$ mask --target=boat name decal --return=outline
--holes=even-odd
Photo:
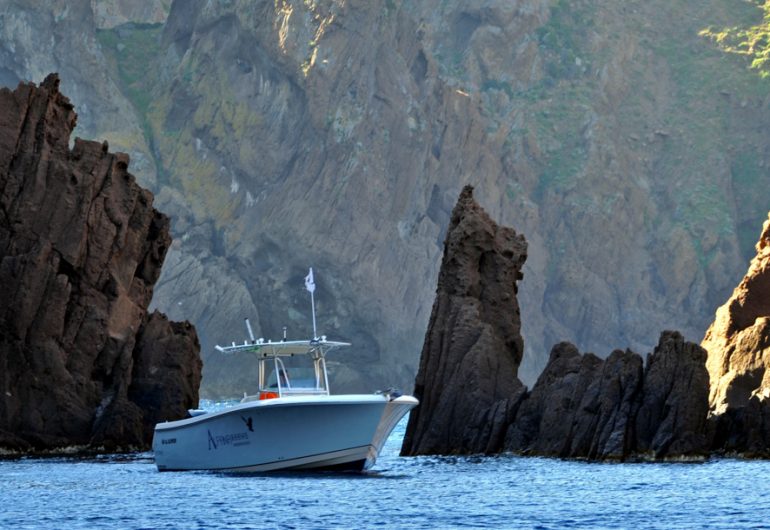
[[[162,445],[175,444],[177,443],[177,439],[175,438],[172,438],[168,439],[162,439],[161,441]]]
[[[248,444],[248,433],[246,432],[226,434],[224,435],[213,435],[207,428],[208,438],[208,450],[216,449],[220,446],[224,446],[231,445],[236,446]]]

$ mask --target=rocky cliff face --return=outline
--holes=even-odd
[[[404,455],[494,452],[500,447],[506,425],[514,415],[525,389],[516,376],[523,353],[516,282],[522,278],[521,269],[526,259],[527,246],[524,237],[494,223],[473,199],[472,187],[464,188],[453,211],[445,243],[445,249],[432,312],[415,384],[415,395],[422,405],[411,413],[402,449]]]
[[[617,6],[612,2],[528,2],[439,2],[367,4],[340,2],[237,3],[231,6],[175,3],[163,32],[160,96],[148,113],[173,193],[160,192],[159,199],[189,237],[172,250],[172,265],[160,282],[158,305],[173,316],[193,305],[206,345],[217,341],[209,329],[239,337],[241,316],[257,314],[262,334],[276,336],[283,325],[302,330],[307,320],[300,279],[307,265],[315,265],[327,278],[323,327],[362,348],[343,381],[359,381],[363,390],[388,381],[408,386],[430,310],[429,301],[453,201],[470,174],[476,178],[476,192],[494,219],[528,234],[529,254],[520,299],[526,319],[522,330],[528,350],[521,375],[533,382],[551,344],[569,337],[586,350],[604,352],[619,344],[649,352],[660,329],[673,325],[689,336],[702,334],[709,316],[695,308],[715,306],[736,281],[742,256],[742,227],[753,222],[761,203],[750,189],[770,189],[764,162],[767,144],[750,131],[768,122],[764,101],[719,80],[736,79],[750,87],[752,76],[696,35],[705,25],[729,25],[730,13],[716,3],[659,2]],[[200,281],[186,284],[177,280],[181,271],[194,271]],[[216,295],[221,288],[235,294],[231,299]],[[210,382],[227,376],[209,372]]]
[[[715,320],[706,333],[702,346],[709,352],[707,365],[711,379],[710,405],[717,432],[715,442],[717,447],[752,454],[770,454],[770,220],[766,220],[756,247],[756,256],[752,259],[748,271],[727,302],[717,310]]]
[[[617,345],[650,352],[660,329],[672,327],[699,337],[709,322],[708,310],[725,299],[742,272],[770,194],[767,82],[699,35],[702,29],[731,27],[763,16],[757,4],[692,0],[490,1],[432,0],[420,2],[279,1],[175,2],[163,27],[124,26],[97,31],[89,0],[74,2],[7,2],[0,28],[0,74],[11,81],[40,77],[54,66],[75,81],[70,92],[81,109],[81,125],[130,153],[139,179],[151,184],[161,207],[172,214],[176,239],[157,289],[157,306],[174,318],[191,318],[199,329],[206,357],[214,343],[242,336],[240,321],[248,314],[264,336],[279,336],[284,324],[296,336],[309,328],[301,279],[310,264],[319,271],[320,328],[361,347],[335,370],[334,378],[348,388],[370,389],[393,382],[408,387],[413,380],[453,201],[470,175],[492,218],[527,234],[529,250],[520,297],[526,349],[519,375],[534,382],[551,345],[569,337],[584,351],[609,352]],[[250,384],[247,370],[212,357],[204,382],[211,392],[231,393]]]
[[[191,325],[170,323],[160,314],[146,312],[169,244],[169,219],[152,207],[153,194],[139,187],[127,170],[128,156],[110,153],[106,144],[75,139],[72,150],[68,145],[77,117],[69,100],[59,92],[59,78],[52,74],[39,86],[21,83],[15,91],[0,89],[0,446],[22,449],[85,445],[110,449],[148,446],[155,421],[184,417],[187,408],[197,405],[201,369],[196,332]]]
[[[91,0],[91,7],[94,14],[96,26],[101,29],[107,29],[126,24],[157,24],[165,22],[171,5],[171,0]]]
[[[98,24],[92,8],[96,3],[101,8],[122,4],[121,0],[100,2],[89,0],[3,0],[0,12],[0,85],[14,89],[20,81],[39,81],[51,72],[61,72],[62,91],[75,103],[78,110],[78,120],[76,134],[86,138],[107,139],[112,146],[130,154],[133,169],[145,186],[155,183],[155,162],[142,128],[142,119],[136,112],[133,104],[124,94],[121,88],[125,80],[114,74],[107,59],[103,53],[97,35]]]

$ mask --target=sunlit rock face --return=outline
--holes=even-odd
[[[184,417],[188,408],[197,406],[201,367],[197,335],[190,323],[171,323],[162,314],[146,312],[166,253],[171,243],[168,218],[153,208],[153,194],[137,185],[128,170],[128,155],[109,152],[108,144],[75,139],[73,149],[68,146],[77,117],[70,101],[59,92],[59,78],[51,73],[40,86],[21,83],[15,91],[0,88],[0,446],[21,450],[54,449],[72,445],[111,450],[148,448],[155,422]]]
[[[415,384],[415,394],[421,405],[411,413],[402,449],[403,455],[491,453],[500,450],[507,425],[512,419],[526,389],[516,376],[523,352],[523,343],[520,333],[521,324],[517,297],[517,283],[522,277],[521,268],[527,256],[527,241],[513,229],[497,226],[473,199],[472,187],[464,188],[453,211],[447,235],[435,299]]]
[[[770,454],[770,218],[764,224],[759,240],[756,245],[756,255],[751,261],[748,271],[727,302],[717,310],[715,320],[706,333],[702,346],[709,352],[707,365],[711,379],[710,403],[716,426],[716,446],[724,450],[753,454]]]

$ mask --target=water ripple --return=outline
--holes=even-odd
[[[402,528],[407,529],[452,528],[766,528],[770,522],[770,486],[765,478],[770,475],[770,462],[717,459],[703,463],[629,464],[599,464],[504,455],[488,457],[430,457],[400,458],[398,454],[405,424],[401,424],[390,438],[375,469],[365,474],[331,473],[271,473],[254,475],[198,472],[186,473],[157,473],[150,453],[88,457],[30,458],[0,461],[0,528],[302,528]]]

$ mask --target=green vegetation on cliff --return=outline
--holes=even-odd
[[[709,27],[701,31],[701,35],[711,38],[720,48],[729,53],[745,56],[749,60],[751,68],[758,70],[762,77],[770,77],[770,0],[748,0],[747,3],[756,5],[756,12],[748,21],[739,21],[737,25],[723,28]],[[757,21],[755,17],[761,16],[761,21]]]
[[[155,82],[156,60],[161,51],[160,38],[162,31],[162,24],[129,24],[110,29],[97,30],[97,37],[106,56],[110,59],[119,79],[121,88],[135,107],[140,117],[146,118],[152,99],[153,83]]]

